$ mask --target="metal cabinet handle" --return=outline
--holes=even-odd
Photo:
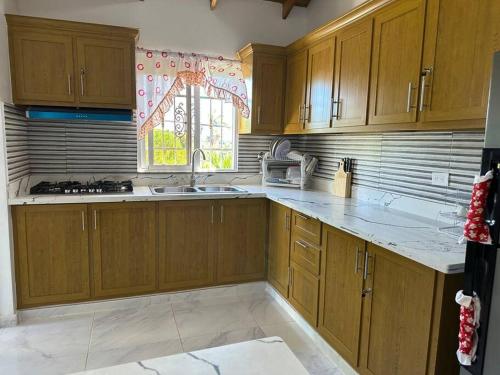
[[[340,119],[340,100],[334,100],[332,97],[332,103],[331,110],[332,116],[331,114],[332,119]]]
[[[211,224],[214,224],[214,207],[212,204],[211,209]]]
[[[407,113],[413,112],[412,111],[412,109],[417,107],[412,105],[412,91],[416,88],[414,87],[412,82],[409,82],[408,86],[407,103]]]
[[[94,230],[97,230],[97,213],[95,209],[94,212]]]
[[[354,273],[356,274],[360,271],[359,262],[360,254],[362,253],[359,248],[359,246],[356,246],[356,251],[355,264],[355,268]]]
[[[290,229],[290,216],[287,212],[285,215],[285,229],[288,230]]]
[[[81,68],[80,72],[80,76],[81,92],[81,96],[85,96],[84,84],[84,80],[85,72],[84,68]]]
[[[259,105],[257,109],[257,125],[260,125],[261,121],[261,106]]]
[[[302,110],[303,106],[302,104],[300,105],[299,106],[299,122],[303,122],[303,114]]]
[[[370,274],[368,271],[369,269],[368,259],[372,258],[372,254],[371,256],[367,250],[365,253],[364,271],[363,275],[363,279],[366,280]]]
[[[424,68],[423,72],[421,76],[421,84],[420,99],[419,112],[423,112],[425,107],[429,106],[424,104],[425,98],[425,94],[427,86],[426,79],[427,81],[427,76],[431,74],[432,72],[432,68]]]
[[[70,96],[72,92],[71,83],[71,76],[68,72],[67,76],[68,88],[68,93]]]
[[[85,215],[84,211],[81,212],[82,226],[82,231],[85,232]]]
[[[224,218],[224,207],[225,206],[221,205],[221,211],[220,215],[221,214],[220,218],[220,222],[222,225]]]
[[[310,123],[311,121],[311,115],[312,109],[312,105],[308,105],[310,106],[306,106],[307,112],[307,122]]]

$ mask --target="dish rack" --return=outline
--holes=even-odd
[[[274,186],[305,189],[310,188],[312,174],[317,163],[317,159],[312,157],[308,154],[304,154],[300,160],[295,160],[287,158],[278,159],[271,156],[269,152],[266,152],[263,156],[261,161],[262,169],[262,184],[265,186]],[[297,170],[300,170],[300,174],[294,178],[287,178],[287,171],[289,167],[297,167]]]

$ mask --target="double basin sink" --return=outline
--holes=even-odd
[[[197,194],[210,193],[227,194],[231,194],[246,193],[246,191],[240,188],[232,186],[197,186],[193,187],[189,186],[160,186],[156,187],[152,186],[150,188],[152,194],[157,195],[180,194]]]

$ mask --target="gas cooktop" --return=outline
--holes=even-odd
[[[95,194],[118,193],[123,193],[132,192],[133,190],[132,182],[130,180],[122,181],[113,181],[103,180],[84,183],[76,181],[48,182],[44,181],[30,188],[30,194]]]

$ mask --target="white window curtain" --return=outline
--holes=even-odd
[[[242,75],[241,62],[234,60],[226,59],[222,57],[212,57],[191,53],[190,54],[177,52],[146,50],[139,47],[136,52],[137,110],[138,138],[142,139],[150,130],[163,121],[164,117],[173,103],[174,99],[187,85],[204,87],[209,96],[231,102],[240,112],[243,117],[249,118],[249,110],[246,85]]]

